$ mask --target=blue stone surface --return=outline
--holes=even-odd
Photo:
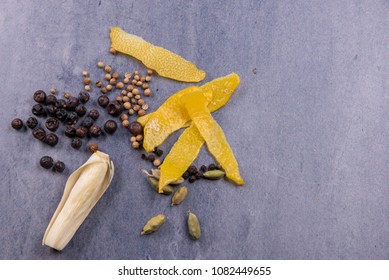
[[[0,178],[0,259],[389,259],[389,32],[389,2],[360,0],[330,1],[282,1],[274,0],[252,1],[37,1],[1,0],[0,5],[0,90],[2,99],[0,105]],[[235,72],[241,76],[241,84],[228,103],[212,115],[223,129],[239,163],[245,186],[237,187],[227,180],[213,181],[202,180],[187,185],[190,194],[180,206],[170,207],[170,197],[157,195],[147,184],[146,178],[138,169],[152,167],[140,158],[141,152],[130,148],[128,131],[121,127],[113,136],[104,136],[97,140],[102,150],[111,156],[116,168],[112,184],[63,251],[56,252],[41,244],[45,230],[60,200],[68,176],[90,156],[85,147],[94,139],[86,141],[80,151],[71,148],[69,139],[59,130],[60,142],[54,149],[32,138],[30,130],[16,131],[9,126],[14,117],[26,120],[31,114],[34,90],[56,87],[61,95],[66,91],[76,94],[83,89],[81,70],[89,70],[93,81],[103,78],[103,73],[95,65],[100,59],[122,73],[137,70],[145,73],[145,67],[138,61],[127,56],[109,54],[109,27],[116,25],[153,43],[179,54],[207,72],[204,82]],[[173,93],[190,85],[154,75],[151,85],[154,93],[147,101],[152,112]],[[198,216],[202,226],[202,238],[198,241],[191,240],[187,234],[186,219],[189,209]],[[165,213],[168,221],[155,233],[148,236],[139,236],[146,220],[159,213]],[[39,167],[39,160],[44,154],[65,162],[67,168],[62,175]],[[213,160],[204,146],[195,165],[210,164]],[[100,92],[94,87],[87,108],[99,108],[96,100]],[[166,154],[179,136],[177,131],[161,147]],[[99,125],[109,116],[100,109]]]

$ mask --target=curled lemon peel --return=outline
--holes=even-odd
[[[110,38],[112,43],[112,47],[117,51],[131,56],[139,60],[147,67],[156,71],[160,76],[184,82],[198,82],[204,79],[206,75],[205,71],[198,69],[196,65],[191,62],[172,52],[161,47],[152,44],[140,37],[126,32],[119,27],[113,25],[110,32]]]

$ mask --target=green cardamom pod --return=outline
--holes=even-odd
[[[181,177],[176,180],[170,183],[172,185],[177,185],[181,184],[186,180],[182,177]]]
[[[160,175],[161,173],[160,169],[151,169],[151,173],[154,178],[158,180],[160,179]]]
[[[158,215],[152,218],[145,224],[141,233],[141,235],[149,234],[155,232],[166,220],[166,219],[165,215],[161,214],[158,214]]]
[[[217,180],[223,178],[225,176],[225,172],[224,171],[215,169],[216,170],[210,170],[203,173],[203,177],[207,179],[213,180]]]
[[[201,230],[199,221],[196,215],[189,211],[188,219],[187,221],[189,233],[193,239],[194,238],[196,240],[200,239],[201,234]]]
[[[172,198],[171,206],[175,205],[179,205],[186,197],[188,192],[188,190],[185,186],[181,186],[183,187],[178,188],[176,192],[174,194]]]
[[[147,178],[150,185],[157,193],[158,191],[158,187],[159,181],[156,179],[152,177],[149,177]],[[168,186],[163,187],[163,193],[161,194],[169,195],[173,193],[174,189],[170,185],[166,185]]]

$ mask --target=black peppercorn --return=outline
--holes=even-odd
[[[110,101],[109,98],[105,95],[101,95],[98,99],[98,103],[101,107],[106,108]]]
[[[40,128],[35,128],[32,132],[33,137],[41,141],[44,141],[45,139],[46,133],[44,129]]]
[[[90,117],[85,117],[82,122],[81,125],[82,126],[88,128],[90,128],[93,124],[94,122],[92,118]]]
[[[207,166],[203,165],[200,167],[200,171],[203,173],[207,171]]]
[[[71,147],[73,147],[75,149],[79,149],[82,145],[82,140],[80,138],[76,137],[72,139],[71,143]]]
[[[46,99],[46,94],[43,90],[39,90],[34,93],[33,98],[36,102],[40,103],[44,103]]]
[[[89,132],[92,137],[99,137],[101,135],[101,131],[102,132],[100,127],[94,124],[95,125],[93,125],[89,128]]]
[[[87,103],[89,101],[90,97],[89,93],[85,92],[80,92],[79,94],[79,98],[80,102],[85,103]]]
[[[32,108],[32,113],[37,116],[42,116],[46,114],[46,112],[45,107],[41,104],[35,104]]]
[[[50,134],[47,134],[44,141],[45,141],[45,143],[51,146],[55,146],[58,142],[58,138],[56,134],[52,133],[48,133]]]
[[[195,178],[198,179],[202,178],[203,177],[203,173],[199,171],[198,170],[195,174]]]
[[[189,183],[194,183],[192,182],[196,181],[196,176],[194,175],[190,175],[189,180],[188,178]]]
[[[83,105],[78,105],[77,107],[76,105],[75,112],[80,116],[82,116],[86,114],[87,110],[85,106]]]
[[[215,164],[211,164],[208,166],[208,170],[215,170],[216,169],[216,165]]]
[[[97,120],[99,116],[99,112],[95,109],[91,109],[88,114],[88,116],[92,118],[93,120]]]
[[[104,129],[107,133],[112,134],[117,130],[117,123],[113,120],[107,120],[104,125]]]
[[[112,115],[113,116],[119,116],[123,111],[124,107],[121,105],[117,103],[110,103],[109,105],[108,103],[107,110],[108,114]]]
[[[49,105],[55,105],[57,103],[57,99],[56,96],[52,95],[48,95],[46,98],[46,104]]]
[[[142,154],[141,157],[142,160],[147,160],[147,158],[146,154]]]
[[[75,124],[77,123],[78,119],[78,114],[75,112],[69,112],[67,115],[66,119],[66,123],[70,125]]]
[[[36,118],[34,117],[29,117],[26,122],[27,127],[31,128],[31,129],[35,128],[38,124],[38,122]]]
[[[163,155],[163,151],[160,149],[159,149],[156,147],[153,152],[159,157],[161,157]]]
[[[86,137],[88,133],[88,129],[84,127],[80,126],[82,127],[77,128],[76,131],[76,137],[82,138]]]
[[[143,129],[142,125],[138,122],[134,121],[136,122],[131,122],[129,126],[129,130],[132,135],[136,136],[143,133]]]
[[[54,162],[53,164],[53,159],[49,156],[43,156],[40,160],[40,164],[43,168],[48,169],[49,169],[53,166]]]
[[[190,174],[191,175],[195,175],[197,171],[198,171],[196,166],[192,165],[188,168],[189,175]]]
[[[63,99],[58,99],[55,105],[58,109],[62,108],[66,108],[67,104],[67,102]]]
[[[56,131],[59,126],[59,120],[56,118],[50,117],[46,119],[45,125],[48,130],[52,131]]]
[[[189,178],[190,175],[188,171],[185,171],[183,175],[182,176],[185,180]]]
[[[76,128],[73,126],[69,125],[68,124],[65,128],[64,132],[66,136],[71,137],[75,137],[76,135]]]
[[[155,160],[155,156],[153,154],[149,154],[147,157],[147,159],[151,162],[153,162]]]
[[[67,103],[67,107],[65,107],[69,110],[75,110],[75,109],[79,103],[79,99],[75,97],[70,97],[70,98]]]
[[[53,169],[53,170],[58,172],[61,173],[63,172],[65,168],[65,164],[61,161],[58,161],[54,164]]]
[[[61,121],[65,121],[67,117],[67,112],[65,108],[61,108],[57,110],[56,113],[56,117]]]
[[[46,111],[48,115],[52,117],[56,116],[57,108],[53,105],[51,104],[46,106]]]
[[[14,129],[18,130],[22,128],[23,126],[23,121],[21,119],[17,118],[13,120],[12,119],[11,125]]]

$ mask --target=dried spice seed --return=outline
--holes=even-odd
[[[174,194],[172,198],[171,205],[172,206],[181,204],[181,202],[183,202],[186,197],[188,193],[188,189],[184,186],[178,188],[176,192]]]
[[[64,98],[69,99],[72,97],[71,93],[69,92],[64,92]]]
[[[67,112],[65,108],[61,108],[57,110],[55,114],[57,118],[61,121],[65,121],[67,117]]]
[[[95,85],[99,88],[101,88],[103,84],[102,83],[100,80],[96,82]]]
[[[71,125],[67,125],[65,128],[64,133],[67,137],[75,137],[76,135],[76,129],[75,127]]]
[[[200,171],[203,173],[205,173],[207,170],[207,166],[203,165],[200,167]]]
[[[83,103],[87,103],[89,101],[90,97],[89,93],[85,92],[80,92],[79,95],[79,101]]]
[[[51,146],[55,146],[58,142],[58,137],[57,135],[53,133],[50,133],[46,135],[45,138],[44,142],[49,145]]]
[[[152,93],[151,89],[149,88],[148,88],[144,90],[144,95],[146,96],[150,96]]]
[[[104,70],[108,73],[110,73],[112,71],[112,67],[110,65],[106,65],[104,68]]]
[[[153,161],[153,165],[157,167],[161,165],[161,163],[160,159],[156,159]]]
[[[88,150],[92,153],[96,153],[94,152],[98,151],[98,144],[94,143],[92,143],[88,145]]]
[[[39,103],[44,103],[46,100],[46,93],[42,90],[38,90],[34,93],[33,97],[34,101],[38,102]]]
[[[83,81],[85,85],[89,85],[91,81],[92,80],[88,77],[85,77],[83,80]]]
[[[35,104],[32,108],[32,113],[37,116],[44,116],[46,113],[45,107],[41,104]]]
[[[78,105],[77,107],[76,105],[75,112],[78,114],[76,115],[83,116],[86,114],[87,110],[85,106],[83,105]]]
[[[118,79],[120,78],[120,74],[118,72],[114,72],[112,75],[113,78]]]
[[[57,102],[57,97],[54,95],[48,95],[46,98],[46,104],[49,105],[55,105]]]
[[[188,227],[188,230],[191,237],[196,240],[200,239],[201,235],[201,229],[199,221],[196,215],[189,211],[187,223]]]
[[[196,179],[195,175],[190,175],[188,180],[190,184],[191,183],[192,183],[196,181]]]
[[[35,128],[38,124],[38,122],[36,118],[34,117],[29,117],[26,122],[27,127],[31,129]]]
[[[84,89],[87,91],[91,91],[91,86],[89,85],[85,85]]]
[[[53,166],[54,162],[52,158],[49,156],[43,156],[40,160],[40,164],[43,168],[48,169],[49,169]]]
[[[124,127],[128,127],[130,123],[128,120],[124,120],[123,119],[122,124]]]
[[[198,170],[195,174],[195,176],[197,180],[202,178],[203,177],[203,173],[199,171]]]
[[[88,129],[82,126],[80,128],[79,126],[76,130],[76,137],[82,138],[86,137],[88,133]]]
[[[97,120],[99,117],[99,112],[95,109],[91,109],[88,114],[88,116],[92,118],[93,120]]]
[[[216,165],[215,164],[211,164],[208,166],[208,170],[215,170],[216,169]]]
[[[135,141],[133,142],[132,143],[132,148],[136,149],[140,148],[140,143],[136,141]]]
[[[185,180],[189,178],[190,176],[189,172],[187,171],[186,170],[182,176]]]
[[[103,95],[101,96],[99,96],[98,100],[98,104],[102,107],[104,108],[107,107],[108,103],[109,105],[109,98],[107,96]]]
[[[146,115],[146,111],[142,109],[141,108],[138,112],[139,117],[140,116],[142,116]]]
[[[84,70],[83,69],[82,74],[84,77],[85,77],[89,75],[88,71]]]
[[[147,156],[146,155],[142,153],[141,158],[143,160],[147,160]]]
[[[69,112],[67,115],[66,119],[66,123],[70,125],[75,124],[77,123],[78,119],[78,114],[75,112]]]
[[[116,50],[112,47],[110,47],[109,52],[114,55],[116,54]]]
[[[56,131],[58,129],[59,125],[60,124],[58,119],[56,118],[51,117],[46,119],[45,124],[46,128],[51,131]]]
[[[40,128],[35,128],[32,132],[33,137],[41,141],[44,141],[45,139],[46,133],[44,129]]]
[[[101,92],[104,94],[106,94],[108,91],[106,87],[102,87],[104,88],[101,88]]]
[[[151,162],[153,162],[155,160],[155,156],[153,154],[149,154],[147,157],[147,159]]]
[[[223,178],[225,176],[225,172],[221,170],[215,169],[211,170],[209,170],[203,173],[203,177],[210,180],[217,180]]]
[[[113,120],[107,120],[104,125],[104,128],[105,132],[110,133],[108,134],[113,134],[117,129],[117,123]]]
[[[109,83],[106,87],[107,91],[111,91],[113,88],[114,87],[110,84]]]
[[[18,130],[22,128],[23,126],[23,121],[21,119],[17,118],[13,120],[12,119],[11,125],[14,129]]]
[[[90,117],[85,117],[82,122],[81,125],[82,126],[89,129],[94,123],[94,120]]]
[[[166,219],[165,215],[162,214],[158,214],[158,215],[152,218],[145,224],[141,233],[141,235],[150,234],[158,230],[162,224],[166,221]]]
[[[129,127],[129,130],[132,135],[136,136],[143,133],[143,129],[142,125],[138,122],[134,121],[136,122],[132,122]]]
[[[71,147],[75,149],[77,149],[81,148],[82,144],[82,140],[80,138],[76,137],[72,139],[71,142]]]
[[[50,90],[51,95],[52,94],[56,94],[57,93],[57,89],[54,87],[53,86]]]
[[[111,78],[109,81],[110,84],[112,85],[116,85],[117,81],[115,78]]]
[[[147,177],[147,178],[150,185],[157,193],[159,192],[158,189],[158,181],[157,179],[150,176]],[[162,191],[164,191],[160,194],[168,195],[172,194],[174,190],[170,185],[166,185],[168,186],[163,187]]]
[[[57,108],[53,105],[47,105],[46,107],[46,111],[47,115],[51,116],[49,117],[54,117],[56,116]]]
[[[119,103],[123,102],[123,97],[122,96],[118,96],[117,98],[116,96],[116,101]]]
[[[65,164],[61,161],[58,161],[54,164],[53,169],[55,171],[61,173],[63,172],[65,168]]]
[[[124,85],[123,82],[119,82],[116,84],[116,88],[121,89],[125,86]]]
[[[94,124],[95,125],[93,125],[89,128],[89,132],[92,137],[99,137],[101,135],[102,131],[100,127]]]
[[[57,99],[57,101],[55,105],[56,108],[57,106],[57,109],[64,108],[66,108],[67,104],[67,102],[63,99]]]
[[[109,105],[108,103],[107,110],[108,114],[112,115],[113,116],[119,116],[123,111],[123,106],[119,104],[115,103],[110,103]]]
[[[97,63],[97,65],[99,68],[103,68],[104,66],[104,62],[100,61]]]
[[[65,107],[69,110],[75,110],[75,109],[79,103],[79,99],[75,97],[70,97],[68,102],[67,103],[67,107]]]
[[[192,165],[188,168],[188,173],[189,171],[190,175],[196,175],[194,174],[198,171],[196,166]]]

